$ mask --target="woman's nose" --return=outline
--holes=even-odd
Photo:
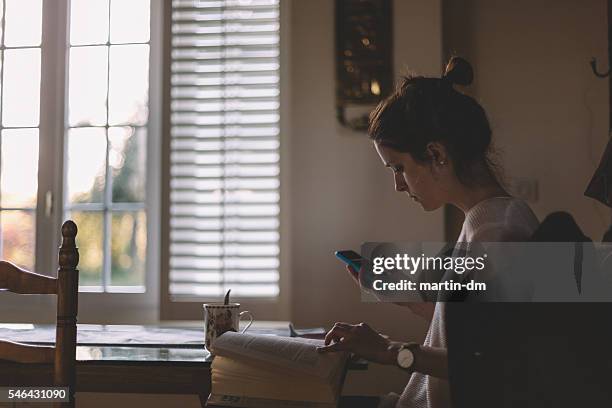
[[[404,175],[400,173],[396,173],[394,176],[395,186],[395,190],[398,192],[403,192],[408,191],[408,187],[403,176]]]

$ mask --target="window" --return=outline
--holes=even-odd
[[[2,259],[7,259],[29,269],[34,269],[37,201],[40,109],[42,0],[6,0],[4,4],[0,1],[2,28],[2,38],[0,50],[1,75],[0,96],[1,127],[0,136],[0,180],[1,184],[0,197],[0,220]]]
[[[1,31],[0,52],[0,164],[0,221],[2,258],[42,273],[53,273],[57,267],[56,251],[62,219],[73,218],[79,227],[77,242],[81,255],[79,266],[81,291],[144,293],[147,282],[148,198],[147,170],[152,164],[148,154],[152,138],[149,129],[149,69],[151,54],[151,0],[0,0]]]
[[[169,244],[167,294],[171,300],[218,299],[230,288],[236,297],[275,299],[279,294],[279,38],[280,21],[278,0],[173,0],[171,20],[170,84],[171,92],[170,114],[169,191]]]
[[[79,245],[83,255],[79,265],[81,286],[107,290],[143,286],[145,281],[146,222],[145,199],[149,72],[150,0],[112,0],[108,1],[72,0],[70,8],[70,30],[68,78],[68,124],[64,143],[66,152],[65,207],[68,217],[72,218],[86,233],[79,238]]]
[[[136,305],[156,310],[160,288],[163,302],[194,306],[193,300],[219,297],[230,287],[236,298],[272,301],[269,310],[277,311],[280,294],[279,267],[279,204],[280,8],[278,0],[0,0],[0,248],[3,257],[42,273],[54,273],[62,220],[72,217],[79,226],[80,269],[81,305],[80,316],[86,319],[90,311],[102,310],[90,320],[104,320],[113,306],[142,317]],[[168,317],[193,318],[195,314],[176,313]]]

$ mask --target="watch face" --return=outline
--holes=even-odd
[[[407,349],[403,349],[399,351],[397,358],[398,365],[402,368],[403,368],[407,369],[411,367],[414,361],[414,356],[411,350]]]

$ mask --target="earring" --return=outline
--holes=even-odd
[[[443,160],[439,162],[440,165],[444,165],[447,163]]]

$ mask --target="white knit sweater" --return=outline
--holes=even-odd
[[[458,242],[518,242],[527,240],[535,230],[539,223],[536,217],[530,208],[524,201],[511,197],[495,197],[481,201],[470,209],[466,214]],[[382,398],[379,408],[451,408],[449,386],[446,380],[414,372],[401,395],[392,393]],[[423,345],[438,348],[447,348],[445,325],[445,303],[437,302],[435,308],[433,316]]]

